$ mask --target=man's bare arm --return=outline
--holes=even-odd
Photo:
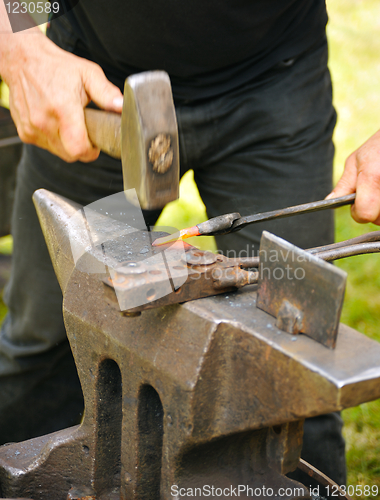
[[[0,74],[9,87],[10,93],[10,109],[20,137],[24,142],[34,144],[51,152],[69,162],[78,160],[88,162],[95,160],[99,154],[99,150],[92,145],[87,134],[84,118],[84,107],[93,100],[99,107],[111,111],[122,112],[122,94],[119,89],[107,80],[102,69],[95,63],[71,54],[59,48],[52,42],[36,27],[16,33],[12,33],[4,3],[0,1]]]
[[[371,137],[358,149],[351,154],[346,161],[344,173],[336,186],[332,192],[327,198],[337,197],[356,192],[357,193],[355,203],[351,209],[352,217],[358,222],[363,223],[372,222],[380,226],[380,130]]]

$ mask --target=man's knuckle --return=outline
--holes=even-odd
[[[31,138],[29,134],[28,135],[24,129],[18,129],[18,134],[22,142],[26,143],[30,143],[31,142]]]
[[[67,115],[68,111],[67,100],[66,102],[59,96],[57,96],[55,103],[50,106],[50,109],[49,114],[59,121],[64,120],[65,116]]]
[[[374,170],[371,175],[371,183],[375,185],[376,187],[380,188],[380,171],[378,170]]]
[[[372,214],[364,212],[365,213],[362,212],[358,213],[357,212],[355,220],[360,223],[367,223],[372,222],[373,219],[374,221],[374,218]]]
[[[31,126],[29,122],[25,123],[23,123],[17,127],[17,131],[20,138],[22,142],[26,143],[30,143],[34,141],[36,139],[36,135],[34,130],[32,126]]]
[[[354,206],[352,209],[352,213],[353,217],[357,222],[362,223],[366,223],[375,221],[378,218],[379,214],[379,210],[375,207],[370,205],[369,206],[367,202],[365,205],[357,207]]]
[[[78,143],[74,143],[69,146],[68,151],[69,154],[73,161],[76,161],[85,156],[88,154],[88,148],[86,144]]]
[[[44,123],[41,117],[36,115],[35,115],[30,118],[30,124],[33,129],[39,131],[43,131],[45,127],[44,128]]]
[[[103,70],[97,63],[90,61],[90,68],[93,73],[95,73],[99,75],[104,75],[104,71]]]
[[[376,189],[380,191],[380,169],[379,169],[367,168],[369,169],[364,169],[360,171],[358,176],[359,178],[363,183],[371,185],[371,187]]]
[[[87,79],[90,81],[94,81],[92,80],[100,78],[104,77],[104,72],[101,67],[97,64],[91,61],[89,61],[89,63],[86,69]]]

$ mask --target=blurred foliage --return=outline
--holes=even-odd
[[[379,111],[380,107],[380,94],[379,90],[380,74],[380,2],[376,0],[327,0],[329,19],[327,31],[330,50],[330,66],[334,88],[334,102],[338,112],[338,124],[335,131],[335,141],[337,148],[335,160],[335,166],[336,180],[341,176],[346,156],[356,149],[380,127]]]
[[[344,435],[346,440],[347,462],[348,476],[347,485],[378,486],[380,492],[380,400],[343,410],[344,428]],[[346,292],[341,321],[380,342],[380,291],[379,254],[353,257],[337,261],[337,265],[348,273]],[[350,218],[350,210],[347,206],[336,211],[337,240],[342,241],[379,228],[373,225],[358,225]],[[380,498],[380,494],[376,496],[371,496],[366,498]],[[361,496],[352,495],[359,500]],[[358,345],[358,353],[360,353],[360,345]]]
[[[13,245],[12,237],[10,236],[5,236],[7,237],[0,238],[0,254],[10,255],[12,253]]]
[[[339,178],[343,170],[346,157],[356,149],[380,127],[380,2],[376,0],[326,0],[330,19],[327,30],[330,47],[330,67],[332,74],[334,93],[334,102],[338,112],[338,123],[335,131],[334,140],[336,146],[335,167],[335,181]],[[344,433],[347,446],[348,485],[377,485],[380,492],[380,400],[343,411],[343,416],[345,423]],[[380,290],[379,255],[360,256],[339,261],[337,265],[348,273],[348,280],[342,318],[343,322],[380,342]],[[346,207],[336,211],[336,240],[341,241],[379,228],[373,225],[359,225],[350,218],[350,210]]]
[[[335,171],[335,181],[339,178],[343,170],[345,158],[356,149],[380,127],[380,0],[326,0],[330,19],[327,30],[330,49],[330,66],[334,87],[334,102],[338,112],[338,122],[334,137],[336,146]],[[344,432],[347,444],[348,485],[378,485],[380,491],[380,400],[344,411],[345,428]],[[380,274],[378,270],[379,256],[375,254],[342,260],[337,265],[349,273],[342,321],[380,342]],[[184,228],[206,220],[206,213],[193,179],[192,172],[188,172],[181,181],[181,196],[179,200],[168,205],[156,225]],[[336,210],[336,239],[340,241],[376,229],[373,225],[360,225],[351,220],[348,207]],[[205,249],[216,250],[213,238],[204,237],[187,241]],[[10,244],[9,240],[4,244],[0,239],[0,253],[4,247],[9,251]],[[0,303],[0,320],[4,309]],[[3,92],[3,99],[7,100],[7,94]]]
[[[7,86],[4,82],[1,82],[0,85],[0,106],[6,107],[9,108],[9,90]]]

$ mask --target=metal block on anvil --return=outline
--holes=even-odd
[[[335,348],[340,317],[342,309],[347,275],[344,271],[293,245],[283,239],[265,231],[262,235],[259,254],[260,258],[257,306],[277,318],[277,327],[292,334],[304,333],[329,348]]]
[[[245,485],[251,488],[273,488],[273,499],[280,488],[299,488],[297,498],[308,497],[307,490],[283,475],[297,466],[302,443],[302,419],[356,405],[380,396],[380,345],[348,327],[340,326],[336,349],[330,351],[307,336],[291,336],[277,328],[273,317],[256,307],[256,288],[251,286],[239,291],[149,310],[136,317],[124,316],[104,299],[104,274],[89,271],[106,265],[104,253],[92,250],[75,266],[69,238],[79,238],[78,226],[71,218],[78,206],[41,189],[35,196],[35,202],[52,259],[64,296],[63,309],[66,328],[79,373],[85,400],[85,411],[82,425],[0,449],[0,491],[3,496],[45,500],[66,499],[70,491],[91,491],[99,499],[169,499],[177,488],[197,488],[212,484],[216,488],[230,488]],[[122,261],[125,246],[113,246],[114,258]]]

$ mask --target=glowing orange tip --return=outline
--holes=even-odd
[[[159,246],[174,242],[178,240],[183,240],[193,236],[197,236],[200,235],[199,230],[197,226],[192,226],[194,227],[187,228],[179,231],[170,235],[156,239],[152,244],[152,246]]]

